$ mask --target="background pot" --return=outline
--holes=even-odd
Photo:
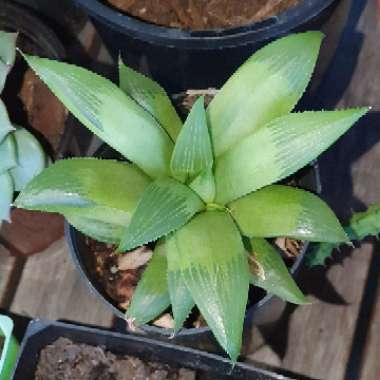
[[[86,243],[86,237],[66,222],[65,227],[65,233],[71,255],[75,265],[79,272],[82,279],[93,293],[105,303],[119,319],[124,319],[124,311],[120,310],[115,301],[111,299],[100,282],[95,276],[93,254]],[[259,325],[267,325],[274,324],[280,317],[286,305],[281,299],[273,296],[267,295],[258,302],[248,306],[245,321],[245,332],[251,331],[252,324]],[[210,351],[219,351],[220,349],[208,327],[196,328],[183,329],[180,333],[170,340],[171,342]],[[315,163],[299,171],[295,176],[300,187],[319,193],[321,189],[318,165]],[[161,340],[167,340],[170,336],[170,331],[162,328],[151,325],[143,325],[139,332]],[[96,156],[108,159],[112,158],[120,159],[120,156],[107,146],[103,145],[98,151]],[[291,268],[291,272],[296,275],[300,267],[309,244],[305,244],[300,254]]]
[[[53,31],[48,27],[38,18],[22,6],[15,4],[14,1],[1,0],[0,15],[0,26],[1,30],[16,31],[18,32],[32,43],[41,48],[49,58],[56,59],[64,59],[66,55],[65,49]]]
[[[30,255],[41,251],[63,235],[63,218],[51,214],[34,212],[18,209],[13,209],[12,214],[13,224],[3,223],[1,226],[0,237],[7,245],[14,255]],[[18,45],[26,52],[38,52],[38,54],[52,59],[63,60],[66,56],[65,48],[52,30],[30,11],[24,7],[6,0],[0,0],[0,30],[19,32]],[[18,94],[27,66],[23,59],[18,55],[15,66],[9,75],[2,98],[6,103],[13,123],[26,127],[30,127],[27,116]],[[51,157],[59,156],[60,145],[59,141],[63,131],[44,134],[31,128],[30,129],[44,146],[45,150]],[[54,149],[48,140],[49,136],[54,136],[55,145]],[[55,101],[55,97],[52,93],[50,100]],[[46,127],[50,131],[49,123],[45,123]],[[49,105],[48,112],[52,112]],[[66,126],[62,123],[62,129]],[[40,233],[36,234],[37,229]]]
[[[238,67],[256,50],[273,39],[293,31],[316,29],[328,29],[329,31],[321,57],[321,61],[326,62],[323,66],[325,69],[336,47],[346,19],[347,13],[351,0],[304,0],[298,5],[274,17],[269,18],[263,21],[236,28],[205,31],[190,31],[154,25],[123,14],[99,0],[73,0],[90,15],[110,52],[116,57],[120,52],[128,65],[151,76],[161,84],[171,93],[180,92],[189,88],[194,89],[212,87],[219,88]]]
[[[251,380],[287,380],[284,376],[275,374],[270,372],[240,363],[234,365],[227,359],[210,354],[149,339],[81,326],[72,325],[58,322],[35,320],[30,323],[21,346],[21,352],[13,375],[12,380],[33,380],[39,353],[45,346],[50,344],[60,337],[68,338],[75,342],[96,346],[103,346],[107,350],[119,355],[133,355],[143,360],[154,361],[187,368],[199,371],[199,378],[206,379],[210,374],[212,379]]]
[[[19,33],[17,42],[17,46],[21,48],[26,53],[38,55],[57,60],[63,60],[67,57],[65,49],[55,33],[36,16],[24,7],[5,0],[1,0],[0,13],[0,30],[4,30]],[[9,98],[11,104],[6,104],[10,113],[10,118],[13,123],[26,127],[28,126],[27,113],[23,111],[23,107],[17,93],[20,89],[16,87],[21,85],[27,66],[18,54],[15,66],[9,75],[8,81],[13,85],[6,86],[3,95],[3,99],[7,100]],[[48,142],[49,131],[37,131],[31,127],[32,132],[38,137],[42,137],[41,143],[45,145],[45,149],[51,156],[55,157],[59,148],[59,143],[55,144],[54,151]],[[51,93],[51,100],[56,98]],[[63,135],[64,130],[60,130],[60,135]],[[57,101],[57,105],[62,107]]]

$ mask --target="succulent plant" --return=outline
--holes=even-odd
[[[352,241],[357,241],[359,242],[370,236],[378,236],[380,233],[380,203],[370,205],[366,211],[354,213],[350,219],[347,225],[344,226],[344,230]],[[314,244],[310,253],[306,258],[306,262],[309,267],[320,266],[325,265],[327,259],[331,257],[335,249],[339,248],[340,244],[338,243],[328,243],[324,242]]]
[[[47,158],[40,144],[32,134],[23,128],[13,126],[10,121],[4,103],[0,100],[0,204],[0,223],[4,220],[10,220],[10,206],[13,199],[13,195],[15,191],[20,191],[31,178],[40,172],[47,165]],[[0,95],[4,87],[7,76],[11,69],[15,61],[16,51],[16,42],[17,34],[4,32],[0,31]]]
[[[276,183],[288,177],[317,157],[367,112],[367,108],[313,112],[291,112],[301,97],[312,75],[323,35],[316,31],[287,36],[268,44],[245,62],[220,90],[206,109],[202,96],[196,101],[184,123],[180,119],[167,94],[158,84],[119,62],[119,86],[83,68],[32,56],[24,55],[27,62],[70,111],[88,128],[126,158],[128,162],[90,158],[78,158],[59,161],[31,181],[16,200],[17,207],[62,213],[74,227],[97,240],[118,245],[120,253],[150,242],[156,242],[154,253],[138,285],[126,315],[131,324],[141,325],[155,318],[171,305],[175,323],[175,332],[179,331],[193,307],[197,306],[220,344],[235,362],[240,352],[243,324],[250,282],[292,303],[303,304],[308,302],[290,275],[279,253],[267,239],[278,237],[287,237],[312,242],[343,243],[350,241],[333,212],[321,199],[308,191]]]

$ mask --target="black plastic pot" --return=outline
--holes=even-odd
[[[4,0],[0,0],[0,30],[4,30],[19,33],[17,42],[19,47],[27,53],[34,54],[56,60],[64,60],[66,57],[66,52],[64,47],[54,32],[37,17],[23,6]],[[16,124],[28,127],[28,122],[26,112],[22,112],[23,108],[18,97],[17,91],[17,87],[21,82],[27,66],[18,55],[15,67],[11,72],[8,79],[11,85],[6,85],[3,95],[3,99],[9,100],[10,106],[8,110],[11,120]],[[37,136],[40,140],[48,154],[53,157],[59,156],[60,147],[58,147],[58,152],[53,152],[49,145],[42,136]],[[65,124],[67,125],[69,118]]]
[[[100,282],[95,275],[93,253],[86,243],[86,236],[81,233],[71,226],[66,221],[65,228],[65,234],[73,261],[80,274],[82,279],[92,292],[99,298],[106,303],[115,315],[120,319],[124,319],[124,313],[108,295]],[[275,323],[281,315],[286,305],[283,301],[276,297],[263,294],[261,289],[255,289],[254,296],[261,293],[263,297],[255,303],[251,302],[247,307],[245,322],[245,333],[251,330],[252,324],[259,325],[269,325]],[[174,343],[205,350],[212,351],[220,351],[220,347],[216,342],[211,331],[207,326],[200,328],[194,328],[184,329],[170,341]],[[314,163],[303,169],[294,176],[297,180],[300,187],[319,193],[321,189],[318,165]],[[171,333],[169,330],[151,325],[145,325],[137,332],[162,340],[169,340]],[[96,156],[108,159],[122,159],[117,153],[104,144],[95,155]],[[292,274],[296,275],[300,267],[308,247],[306,243],[291,269]]]
[[[65,49],[53,31],[47,26],[36,16],[24,7],[16,4],[12,1],[0,0],[0,30],[3,30],[19,32],[19,37],[38,47],[47,58],[62,60],[66,57]]]
[[[322,55],[322,60],[329,60],[337,45],[346,17],[346,11],[335,18],[338,3],[346,3],[352,0],[304,0],[298,5],[274,17],[269,18],[264,21],[237,28],[201,31],[191,31],[154,25],[121,13],[104,2],[99,0],[72,0],[89,14],[111,53],[116,57],[120,52],[125,61],[131,66],[151,76],[160,83],[171,93],[180,92],[190,88],[194,89],[212,87],[219,88],[238,67],[256,50],[271,40],[293,31],[316,29],[323,29],[329,20],[333,19],[333,28],[328,35],[326,45],[328,49]]]
[[[36,320],[30,323],[21,346],[20,355],[11,380],[34,380],[34,376],[40,351],[60,337],[64,337],[70,339],[76,343],[103,347],[107,350],[118,355],[131,355],[147,361],[152,361],[164,363],[177,367],[183,367],[195,370],[198,374],[198,379],[208,379],[221,380],[225,379],[258,380],[287,380],[284,376],[276,374],[241,363],[234,365],[227,359],[199,351],[141,337],[115,333],[103,330],[57,322],[52,322]]]

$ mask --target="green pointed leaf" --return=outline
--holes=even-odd
[[[15,129],[10,122],[8,114],[4,104],[0,98],[0,142],[2,142],[5,137],[12,131]]]
[[[47,165],[47,157],[39,141],[29,132],[23,128],[18,128],[13,134],[14,138],[17,158],[17,166],[11,169],[10,173],[12,177],[16,191],[21,191],[29,181],[43,170]]]
[[[249,277],[248,263],[244,247],[239,233],[232,219],[227,213],[219,211],[207,211],[198,215],[182,228],[167,238],[167,247],[169,266],[173,271],[181,273],[194,301],[220,344],[235,362],[240,351],[244,318],[248,295]]]
[[[0,174],[0,195],[1,193],[0,200],[0,222],[3,220],[10,221],[10,206],[13,200],[14,188],[12,179],[8,172],[3,172],[5,173]]]
[[[310,241],[335,243],[340,242],[347,242],[348,238],[346,234],[335,215],[325,202],[315,195],[304,190],[282,185],[271,185],[248,195],[235,201],[228,205],[229,210],[242,231],[243,235],[250,237],[276,237],[281,236]]]
[[[189,185],[190,188],[196,192],[205,203],[210,203],[214,202],[216,190],[215,185],[215,181],[212,169],[211,168],[207,168],[201,172]]]
[[[156,318],[170,306],[170,301],[166,276],[167,270],[167,261],[165,249],[165,245],[159,242],[155,249],[152,257],[139,282],[127,311],[126,316],[130,323],[136,326],[144,324]]]
[[[88,206],[90,207],[77,208],[70,210],[65,210],[64,215],[69,223],[84,234],[98,241],[114,244],[120,244],[123,235],[126,227],[130,223],[131,217],[131,212],[129,212],[105,206]]]
[[[315,65],[323,35],[319,32],[308,32],[292,35],[279,39],[267,45],[249,58],[226,83],[212,101],[208,109],[208,113],[215,153],[217,157],[249,135],[259,127],[278,117],[288,114],[294,107],[302,95],[309,81]]]
[[[170,248],[167,252],[168,258],[168,268],[167,275],[169,292],[175,324],[175,333],[182,329],[184,323],[195,305],[194,301],[182,275],[180,270],[181,264],[178,260],[180,260],[180,255],[175,250],[176,248],[174,244],[171,244]]]
[[[156,82],[146,76],[139,73],[125,65],[119,56],[119,76],[120,88],[156,119],[174,141],[175,141],[182,127],[182,122],[177,113],[170,99],[164,89]]]
[[[0,93],[2,92],[7,76],[13,65],[15,60],[16,50],[16,45],[17,33],[8,33],[0,30]]]
[[[24,55],[29,65],[72,113],[89,129],[105,142],[137,165],[151,177],[157,177],[169,174],[169,167],[173,144],[170,138],[153,117],[115,85],[108,80],[83,68],[68,64],[31,56]]]
[[[177,139],[174,149],[171,161],[171,169],[172,173],[176,178],[185,179],[188,177],[192,177],[207,168],[211,168],[213,164],[213,155],[204,106],[204,98],[202,95],[195,103],[191,110]]]
[[[253,269],[251,276],[251,283],[265,290],[269,293],[273,294],[288,302],[296,304],[310,304],[308,300],[298,287],[281,257],[280,253],[270,244],[264,239],[257,238],[251,239],[251,243],[253,252],[249,254],[249,259],[253,264],[253,268],[255,268],[256,263],[262,268],[262,275],[257,275]]]
[[[17,165],[16,156],[16,151],[15,140],[13,134],[8,134],[6,138],[0,143],[0,174],[16,166]]]
[[[335,111],[329,111],[294,113],[274,120],[261,128],[231,149],[218,159],[215,172],[216,187],[217,191],[216,202],[224,204],[236,199],[260,188],[278,181],[294,173],[314,159],[325,150],[353,125],[357,120],[367,112],[366,108]]]
[[[62,213],[79,208],[102,206],[124,211],[131,215],[135,208],[141,195],[150,182],[149,178],[133,165],[112,160],[101,160],[93,158],[77,158],[58,161],[46,169],[29,183],[21,193],[16,200],[15,205],[27,209]]]
[[[119,252],[127,251],[162,237],[184,225],[193,215],[203,209],[204,205],[200,198],[187,186],[171,178],[163,178],[155,181],[146,189],[140,200],[134,213],[130,224],[126,230],[121,243],[118,249]]]

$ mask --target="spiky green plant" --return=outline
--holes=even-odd
[[[171,305],[175,322],[175,332],[179,331],[193,307],[197,306],[220,344],[234,361],[239,356],[249,284],[253,283],[288,301],[300,304],[308,302],[291,277],[279,254],[265,239],[280,236],[315,242],[340,243],[350,241],[331,209],[318,197],[307,191],[275,183],[291,175],[314,159],[353,125],[368,109],[363,108],[334,111],[291,113],[306,88],[313,71],[323,35],[317,31],[283,37],[256,52],[224,85],[206,109],[202,96],[197,100],[183,125],[164,90],[155,82],[133,71],[120,61],[120,80],[119,87],[107,80],[82,68],[32,56],[24,56],[28,63],[65,105],[82,123],[117,151],[126,157],[131,163],[91,158],[79,158],[60,161],[31,181],[18,198],[16,204],[23,208],[63,213],[72,225],[86,234],[101,241],[118,244],[120,252],[157,240],[153,256],[137,288],[126,315],[129,322],[139,325],[149,322]],[[243,236],[251,239],[251,246],[246,249],[242,241]],[[260,268],[260,272],[249,270],[252,261]]]
[[[0,225],[3,220],[10,220],[10,206],[13,199],[14,191],[20,191],[33,176],[39,173],[46,165],[47,159],[41,146],[31,133],[21,128],[15,128],[10,121],[4,104],[0,98]],[[14,63],[16,54],[16,42],[17,34],[4,32],[0,31],[0,95],[4,87],[8,73],[9,73]]]
[[[370,205],[366,211],[354,213],[350,219],[347,225],[343,226],[350,240],[359,242],[370,236],[378,236],[380,233],[380,203]],[[323,242],[314,244],[311,251],[307,257],[306,262],[309,267],[320,266],[325,265],[327,259],[331,257],[335,249],[339,248],[340,244],[338,243],[330,243]]]

